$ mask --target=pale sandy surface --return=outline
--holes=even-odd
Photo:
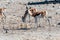
[[[21,18],[23,15],[26,9],[25,7],[27,6],[19,4],[20,2],[23,3],[32,2],[36,2],[33,0],[13,0],[15,1],[11,0],[2,0],[0,1],[0,5],[1,9],[3,7],[7,8],[6,9],[4,13],[6,17],[4,20],[4,24],[2,20],[0,23],[0,40],[60,40],[60,25],[56,25],[60,22],[60,4],[50,4],[46,5],[48,4],[40,5],[26,5],[29,7],[34,7],[38,9],[39,10],[47,10],[48,11],[48,15],[47,18],[49,16],[53,17],[49,19],[50,21],[50,26],[49,24],[49,23],[48,23],[46,18],[45,19],[41,18],[40,17],[40,22],[38,19],[38,23],[40,23],[41,27],[38,27],[37,30],[35,26],[36,24],[34,22],[34,18],[32,17],[30,18],[31,22],[30,23],[26,22],[26,23],[23,23],[21,19]],[[29,30],[9,30],[8,33],[5,33],[4,29],[3,31],[3,25],[4,27],[4,28],[9,29],[14,29],[12,28],[16,29],[21,27],[21,26],[21,24],[26,24],[24,25],[22,27],[25,27],[27,23],[28,25],[29,24],[28,27],[29,27],[33,28]],[[56,16],[56,11],[58,13]],[[27,16],[27,21],[29,20]],[[40,0],[36,0],[36,1],[40,1]],[[45,1],[43,0],[41,0],[41,1]],[[10,2],[10,4],[7,3]],[[54,7],[55,8],[52,7],[53,5]],[[15,16],[14,17],[14,15],[15,15]]]

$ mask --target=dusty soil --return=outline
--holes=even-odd
[[[4,12],[4,13],[6,17],[3,17],[5,18],[1,20],[0,23],[0,40],[60,40],[60,24],[57,23],[60,23],[60,4],[48,4],[34,5],[27,5],[29,7],[33,7],[39,10],[47,10],[48,14],[47,16],[49,20],[49,21],[48,23],[47,18],[43,19],[44,18],[38,18],[38,24],[40,24],[40,27],[37,28],[37,23],[34,22],[34,18],[32,16],[30,19],[30,24],[29,22],[29,18],[27,15],[26,22],[27,23],[23,23],[21,17],[22,19],[22,17],[24,14],[26,9],[26,5],[23,5],[25,3],[31,2],[35,2],[38,1],[36,2],[41,1],[39,0],[34,0],[36,1],[32,0],[1,0],[0,3],[0,8],[1,8],[5,7],[6,9]],[[21,29],[23,30],[17,30],[17,29],[22,27],[23,28],[27,26],[27,27],[31,29],[26,30]],[[7,28],[8,32],[9,33],[5,33]],[[44,1],[44,0],[40,0],[42,1]],[[5,30],[3,28],[4,26]],[[21,3],[22,3],[23,4],[21,4]],[[40,20],[39,21],[39,19],[40,19]]]

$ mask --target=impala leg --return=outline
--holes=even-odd
[[[37,16],[33,18],[35,18],[35,22],[36,26],[38,26],[37,17]]]
[[[30,15],[28,13],[29,17],[29,24],[30,22]]]
[[[41,15],[38,16],[39,22],[38,27],[40,27],[40,19]]]

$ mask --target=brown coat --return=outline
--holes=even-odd
[[[28,11],[30,15],[34,17],[40,15],[40,13],[42,17],[43,15],[43,18],[46,14],[46,13],[45,9],[44,11],[37,11],[37,9],[33,8],[31,9],[28,10]]]

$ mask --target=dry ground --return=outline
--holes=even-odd
[[[45,19],[41,18],[40,17],[40,22],[38,19],[38,24],[39,22],[41,27],[38,27],[37,30],[35,26],[37,25],[34,23],[34,19],[32,16],[30,19],[31,22],[29,23],[30,22],[23,23],[21,19],[21,18],[23,15],[26,9],[26,6],[24,5],[19,4],[22,3],[32,2],[32,1],[32,0],[24,0],[26,1],[22,0],[13,0],[15,1],[11,0],[4,0],[6,1],[2,0],[0,2],[0,7],[5,7],[6,9],[4,13],[6,17],[6,19],[5,17],[3,22],[3,19],[0,23],[0,40],[60,40],[60,25],[56,25],[60,22],[60,4],[50,4],[46,5],[48,4],[40,5],[26,5],[29,7],[34,7],[38,9],[39,10],[47,10],[48,12],[48,16],[46,17],[52,17],[48,19],[50,20],[50,25],[46,18]],[[23,24],[22,28],[23,27],[27,26],[26,25],[27,23],[29,28],[30,27],[32,28],[28,30],[12,30],[14,29],[12,28],[16,29],[21,27],[21,24]],[[9,30],[8,33],[5,33],[5,29],[4,31],[3,28],[4,25],[4,28],[9,29],[13,29],[11,30]],[[28,16],[26,20],[29,21],[29,20]],[[34,0],[33,1],[33,2],[36,2]],[[40,1],[40,0],[35,0],[38,1]],[[41,0],[41,1],[44,1],[42,0]],[[54,7],[53,8],[53,6],[54,6]]]

